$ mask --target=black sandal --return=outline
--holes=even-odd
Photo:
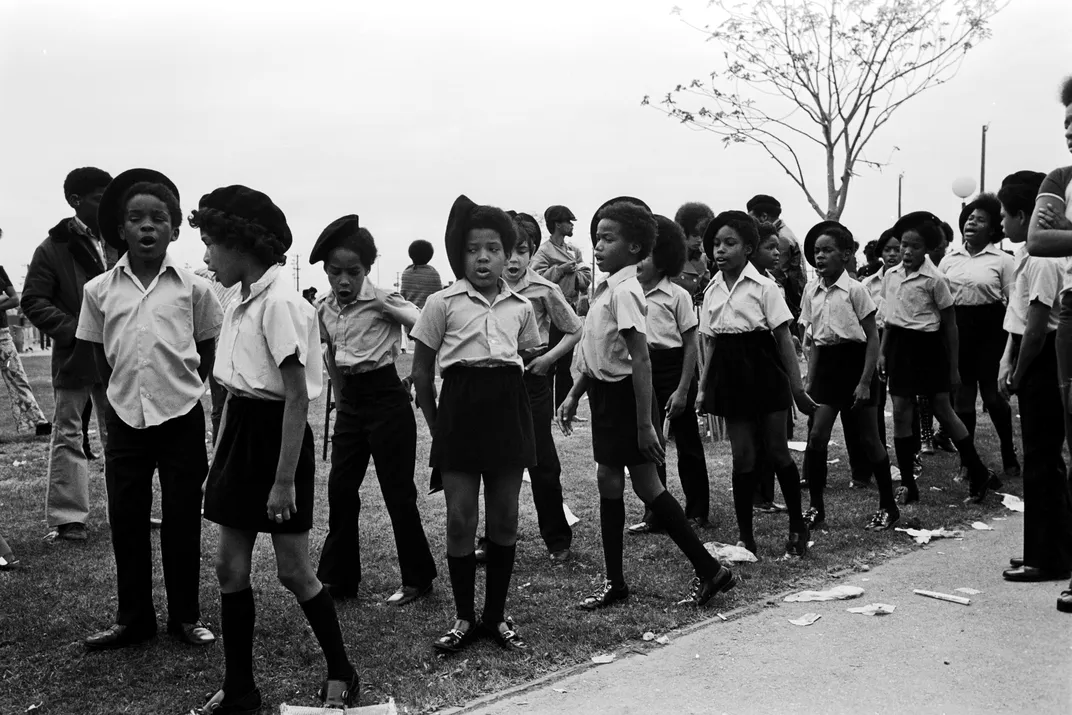
[[[595,610],[609,606],[617,602],[625,600],[629,594],[628,586],[624,584],[621,586],[614,586],[611,581],[606,580],[600,590],[593,594],[584,598],[584,600],[579,604],[579,608],[586,610]]]
[[[451,653],[456,653],[462,650],[475,639],[477,630],[473,623],[459,619],[455,622],[454,626],[443,635],[433,642],[433,646],[439,650]],[[462,630],[461,625],[468,622],[468,627]]]
[[[493,625],[493,624],[482,623],[483,628],[503,649],[516,652],[526,652],[530,649],[528,645],[516,631],[516,626],[508,616],[505,620]]]

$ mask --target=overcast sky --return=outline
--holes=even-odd
[[[551,203],[566,203],[579,217],[576,242],[588,255],[587,223],[600,202],[620,194],[637,195],[668,216],[684,201],[701,199],[717,210],[740,208],[756,192],[780,198],[786,222],[801,236],[818,218],[798,190],[758,149],[738,146],[725,151],[714,136],[689,130],[639,102],[713,69],[719,51],[670,13],[675,3],[697,22],[716,21],[703,0],[386,1],[142,2],[2,0],[0,9],[0,258],[19,287],[33,250],[60,218],[71,213],[62,196],[63,177],[75,166],[95,165],[114,173],[139,165],[161,170],[177,182],[186,214],[202,194],[224,184],[242,183],[268,193],[287,214],[301,259],[301,285],[327,286],[321,268],[308,266],[306,254],[322,228],[342,214],[357,213],[376,238],[380,256],[372,277],[386,287],[409,262],[405,250],[412,239],[427,238],[438,248],[433,264],[450,277],[441,246],[447,211],[459,192],[477,201],[539,214]],[[877,236],[896,216],[897,175],[905,172],[904,210],[928,209],[954,222],[960,204],[949,189],[955,177],[979,174],[979,127],[989,122],[987,188],[996,188],[1007,173],[1023,169],[1047,171],[1071,161],[1065,148],[1056,88],[1072,68],[1072,1],[1014,0],[994,21],[992,38],[971,52],[954,80],[907,103],[871,144],[870,157],[893,161],[882,173],[860,167],[843,220],[863,242]],[[182,261],[200,268],[202,251],[198,233],[186,225],[172,251]]]

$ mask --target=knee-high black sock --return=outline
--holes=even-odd
[[[504,620],[504,611],[516,555],[516,545],[504,546],[489,540],[487,547],[486,583],[485,602],[482,617],[483,622],[489,626],[494,627]]]
[[[969,437],[974,440],[976,430],[977,416],[975,410],[964,412],[956,412],[956,414],[964,425],[968,432]]]
[[[732,476],[732,491],[734,506],[739,528],[740,541],[744,542],[750,549],[754,549],[755,543],[753,528],[753,518],[752,497],[754,472],[735,472]]]
[[[971,490],[973,494],[985,486],[989,479],[989,472],[976,451],[973,439],[968,436],[954,443],[958,450],[963,464],[967,468],[971,486]]]
[[[475,599],[475,584],[476,562],[475,552],[462,556],[447,556],[448,569],[454,598],[456,605],[456,618],[474,624],[476,620],[474,603]]]
[[[651,508],[674,542],[689,560],[698,575],[702,578],[708,578],[717,574],[721,567],[719,563],[706,549],[688,522],[680,504],[669,492],[665,490],[651,502]]]
[[[799,471],[794,461],[790,461],[787,465],[776,467],[776,475],[781,490],[785,499],[790,525],[790,531],[796,533],[802,531],[804,525],[803,521]]]
[[[305,615],[321,647],[327,664],[328,679],[349,681],[355,672],[347,656],[333,599],[324,587],[315,596],[300,604]]]
[[[606,577],[614,586],[625,586],[623,566],[625,512],[624,499],[612,499],[600,498],[600,523],[606,570]]]
[[[1009,466],[1017,462],[1013,437],[1011,408],[1005,407],[998,410],[991,410],[990,415],[991,419],[999,438],[1003,463],[1003,466]]]
[[[914,474],[914,463],[916,451],[913,437],[895,437],[894,441],[895,453],[898,467],[901,473],[901,477],[902,485],[906,487],[910,492],[917,489]]]
[[[894,496],[890,461],[887,455],[872,464],[879,493],[879,501],[880,509],[884,509],[891,513],[896,514],[898,510]]]
[[[255,603],[251,588],[231,593],[221,593],[221,628],[223,639],[225,662],[225,674],[223,688],[228,700],[240,698],[254,689],[252,646],[255,620]]]
[[[827,456],[828,452],[826,448],[814,448],[808,447],[805,452],[805,468],[809,475],[810,506],[818,511],[819,521],[825,519],[824,491],[827,481]]]

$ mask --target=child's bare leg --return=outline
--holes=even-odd
[[[447,562],[456,608],[456,618],[470,624],[475,623],[475,583],[476,559],[474,548],[478,519],[480,474],[454,471],[442,471],[444,492],[447,508]]]

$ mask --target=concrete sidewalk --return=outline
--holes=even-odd
[[[935,540],[927,547],[872,569],[828,583],[861,586],[866,592],[850,601],[786,603],[710,623],[644,656],[630,653],[611,664],[571,671],[567,676],[476,701],[460,711],[467,713],[581,713],[650,714],[673,713],[1072,713],[1072,615],[1056,611],[1055,600],[1068,583],[1010,584],[1000,574],[1021,551],[1023,515],[1007,512],[1007,520],[991,520],[994,531],[965,531],[963,540]],[[955,594],[960,586],[978,589],[968,606],[913,595],[913,588]],[[846,609],[875,602],[896,605],[894,614],[874,617],[847,613]],[[823,617],[809,627],[794,626],[788,622],[811,611]]]

